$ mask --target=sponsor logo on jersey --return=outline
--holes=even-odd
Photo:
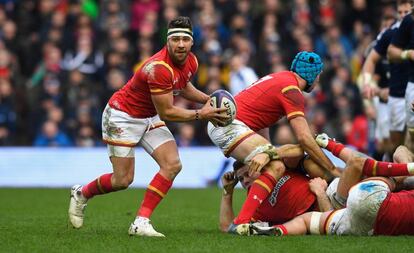
[[[275,206],[275,205],[277,202],[277,197],[279,193],[280,189],[291,177],[288,175],[284,175],[286,176],[281,177],[278,181],[273,190],[268,200],[271,206]]]

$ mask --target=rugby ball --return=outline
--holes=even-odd
[[[230,117],[229,118],[225,123],[226,124],[216,124],[221,127],[231,124],[234,119],[236,115],[237,110],[236,103],[233,96],[227,91],[225,90],[220,89],[215,91],[210,95],[211,99],[211,105],[215,108],[225,108],[228,110],[222,113]]]

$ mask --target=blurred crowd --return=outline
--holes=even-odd
[[[0,0],[0,146],[103,146],[101,140],[101,113],[110,96],[125,84],[142,62],[163,47],[166,41],[166,26],[171,19],[179,15],[190,16],[193,22],[194,40],[193,51],[199,59],[199,69],[193,84],[208,94],[217,89],[226,89],[235,94],[260,77],[269,73],[288,69],[293,56],[300,50],[315,51],[323,57],[325,64],[320,87],[307,96],[307,118],[315,132],[326,132],[337,139],[362,151],[371,151],[375,145],[372,132],[372,113],[364,109],[355,81],[364,60],[365,52],[381,28],[381,19],[395,15],[395,2],[382,0],[254,0],[50,0]],[[211,145],[205,130],[205,122],[189,123],[168,123],[180,146]],[[295,141],[287,124],[282,122],[270,131],[276,145]],[[194,108],[199,106],[178,98],[175,102],[183,107]]]

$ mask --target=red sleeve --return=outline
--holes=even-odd
[[[298,87],[291,85],[293,86],[288,86],[283,89],[282,90],[282,95],[281,102],[286,114],[288,120],[292,119],[299,116],[305,116],[304,109],[305,101],[304,97],[302,93]]]
[[[150,63],[145,67],[147,72],[147,81],[150,91],[151,95],[155,95],[164,94],[173,91],[173,71],[171,67],[166,63],[162,61],[158,61]]]

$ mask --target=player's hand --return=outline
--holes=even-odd
[[[378,93],[379,99],[380,97],[383,101],[387,102],[388,100],[389,93],[389,89],[387,88],[383,89],[378,89]]]
[[[364,99],[366,99],[370,100],[378,93],[378,89],[372,74],[367,72],[361,72],[357,79],[357,84],[360,89],[362,95]]]
[[[309,181],[309,185],[310,191],[316,195],[323,194],[324,194],[328,186],[327,182],[323,179],[319,177],[315,178],[314,178]]]
[[[221,180],[225,194],[232,194],[235,186],[238,182],[238,180],[235,176],[235,174],[232,170],[231,172],[227,172],[222,176]]]
[[[414,50],[410,49],[412,50],[408,50],[408,59],[412,61],[414,61]]]
[[[371,99],[379,92],[377,88],[372,86],[369,84],[364,84],[362,90],[362,92],[363,98],[367,99]]]
[[[231,117],[222,112],[226,112],[228,110],[225,108],[215,108],[210,104],[211,100],[210,98],[200,110],[200,119],[205,119],[210,121],[214,124],[215,124],[219,123],[224,125],[227,120]]]
[[[317,142],[318,146],[320,146],[322,148],[326,148],[328,144],[330,139],[332,139],[325,133],[321,133],[323,134],[317,134],[315,137],[315,141]]]
[[[270,161],[269,155],[265,153],[259,153],[251,159],[249,167],[249,176],[253,176],[256,172],[260,172],[265,165]]]

